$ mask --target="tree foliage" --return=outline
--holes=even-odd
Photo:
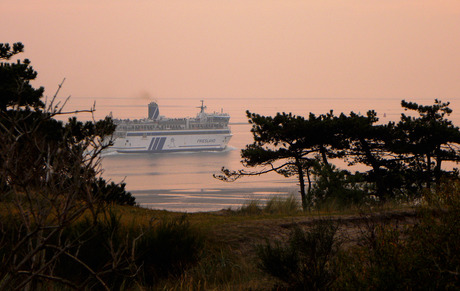
[[[302,117],[284,113],[278,113],[275,117],[263,116],[247,111],[247,115],[252,126],[251,132],[254,138],[254,142],[241,151],[242,162],[245,167],[256,167],[261,166],[265,168],[259,171],[249,172],[243,170],[237,171],[222,170],[223,175],[215,175],[215,177],[224,180],[233,180],[245,175],[258,175],[270,172],[275,172],[287,177],[296,175],[299,182],[303,208],[307,208],[311,206],[312,199],[308,195],[311,188],[310,170],[318,159],[322,159],[323,163],[328,163],[328,157],[334,154],[327,149],[337,141],[333,136],[326,135],[330,132],[328,129],[331,125],[328,121],[330,120],[330,115],[315,116],[314,114],[310,114],[308,120]],[[307,180],[308,186],[308,192],[306,189],[306,184],[305,180]],[[318,132],[323,132],[323,135],[314,134]]]
[[[36,108],[43,108],[44,104],[40,99],[43,95],[44,89],[43,87],[36,89],[31,86],[30,82],[36,78],[37,73],[30,64],[32,63],[27,59],[19,60],[15,63],[0,62],[0,110],[5,111],[7,107],[15,105],[18,106],[24,106]],[[0,60],[8,60],[17,54],[23,52],[24,48],[23,43],[15,43],[12,48],[7,44],[0,43]]]
[[[444,161],[458,162],[460,158],[460,130],[445,118],[452,112],[447,103],[436,100],[433,105],[425,106],[403,100],[401,104],[405,109],[415,111],[419,116],[413,117],[402,114],[399,123],[378,124],[377,112],[371,110],[364,115],[354,113],[335,115],[331,112],[317,116],[311,113],[308,118],[280,112],[274,117],[247,112],[254,142],[241,151],[242,163],[244,167],[256,169],[252,171],[243,170],[233,171],[223,168],[221,175],[214,175],[219,179],[231,181],[241,177],[276,172],[285,176],[297,176],[299,183],[302,202],[304,209],[308,209],[316,202],[334,194],[329,190],[335,188],[334,192],[353,194],[349,201],[355,201],[360,194],[374,195],[381,201],[399,196],[405,196],[420,192],[423,187],[430,188],[432,181],[438,182],[444,175],[455,175],[456,171],[446,171],[441,167]],[[329,159],[342,159],[350,165],[364,165],[366,170],[354,175],[334,169],[330,163]],[[312,183],[316,183],[315,193],[312,192]],[[337,178],[344,179],[340,184]],[[336,183],[328,186],[323,183]]]
[[[116,127],[110,118],[84,123],[72,117],[66,124],[55,118],[63,114],[63,106],[55,103],[57,94],[46,104],[41,101],[44,91],[42,87],[36,89],[29,83],[38,76],[27,60],[14,63],[5,62],[24,50],[22,43],[15,43],[12,48],[7,44],[0,44],[0,58],[5,61],[0,64],[0,200],[2,207],[0,214],[0,246],[9,252],[2,252],[0,274],[0,289],[7,290],[37,289],[42,282],[49,280],[56,281],[75,287],[79,285],[57,275],[55,267],[63,256],[71,258],[80,264],[85,265],[78,258],[78,247],[81,243],[80,238],[90,231],[90,227],[78,237],[69,237],[65,235],[65,230],[86,213],[91,213],[93,227],[98,224],[100,214],[105,211],[107,201],[123,204],[134,204],[134,198],[124,190],[124,185],[108,184],[101,178],[101,151],[111,144],[107,142]],[[111,289],[96,272],[89,270],[89,274],[95,280],[100,288]],[[116,260],[116,254],[111,259]]]
[[[404,161],[407,168],[416,176],[420,177],[416,184],[430,188],[433,181],[439,184],[441,178],[449,173],[442,170],[442,165],[444,161],[458,162],[460,159],[460,131],[458,127],[454,126],[452,122],[446,118],[452,113],[449,104],[436,99],[433,105],[429,106],[425,106],[410,102],[402,101],[401,104],[404,109],[414,111],[419,115],[413,116],[402,114],[400,122],[397,125],[397,131],[399,135],[395,139],[395,143],[393,150],[405,157]]]

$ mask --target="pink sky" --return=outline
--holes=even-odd
[[[347,0],[262,0],[166,0],[79,0],[1,0],[0,5],[0,42],[24,42],[26,51],[20,58],[30,58],[39,75],[37,85],[45,86],[48,95],[52,95],[59,82],[66,77],[63,95],[94,97],[161,98],[181,97],[200,98],[213,97],[226,98],[239,97],[252,98],[301,97],[434,98],[460,102],[460,0],[412,0],[359,1]]]

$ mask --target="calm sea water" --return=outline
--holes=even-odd
[[[252,137],[245,113],[246,110],[264,115],[273,115],[279,112],[291,112],[297,115],[307,116],[311,112],[319,114],[332,110],[337,114],[352,111],[363,114],[370,109],[376,110],[382,122],[398,120],[402,111],[399,99],[369,99],[335,98],[328,99],[308,98],[251,99],[239,98],[228,100],[217,98],[203,98],[208,111],[223,111],[231,114],[231,125],[233,136],[226,151],[216,152],[157,154],[112,154],[104,156],[103,163],[104,177],[115,182],[125,181],[127,190],[136,197],[136,201],[143,207],[190,212],[219,210],[225,208],[238,208],[248,199],[266,199],[272,195],[283,195],[297,192],[297,184],[295,179],[273,174],[251,177],[244,177],[234,182],[223,182],[213,178],[213,173],[218,173],[223,166],[234,170],[242,168],[240,154],[240,150],[252,141]],[[147,104],[152,100],[146,99],[97,98],[95,118],[99,119],[110,113],[116,118],[144,118],[147,114]],[[160,107],[160,114],[169,117],[195,116],[201,103],[200,99],[188,98],[156,99]],[[94,98],[73,98],[67,106],[67,110],[88,108],[94,103]],[[460,103],[450,99],[454,114],[450,117],[456,125],[460,125]],[[423,104],[433,104],[433,99],[410,100]],[[82,115],[80,119],[89,118]]]

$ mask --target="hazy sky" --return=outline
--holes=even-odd
[[[140,98],[148,96],[155,98],[186,97],[195,98],[218,97],[224,98],[241,97],[254,98],[299,97],[438,98],[451,101],[460,100],[460,1],[456,0],[384,0],[373,1],[335,0],[265,0],[261,1],[251,0],[78,0],[0,0],[0,42],[24,42],[26,51],[20,58],[29,58],[39,74],[37,85],[43,85],[50,96],[63,77],[67,78],[63,94],[79,96]]]

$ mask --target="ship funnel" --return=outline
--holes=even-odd
[[[155,102],[151,102],[148,106],[148,118],[152,120],[155,120],[159,118],[159,108],[157,103]]]

